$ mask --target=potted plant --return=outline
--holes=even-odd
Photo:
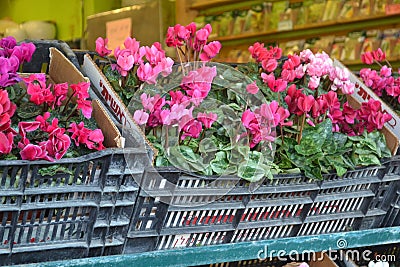
[[[278,47],[266,47],[258,42],[248,48],[253,58],[247,64],[220,64],[212,61],[217,55],[222,45],[217,41],[207,41],[212,30],[210,24],[199,29],[192,23],[185,26],[177,24],[167,30],[166,44],[176,50],[176,62],[167,56],[160,43],[142,47],[137,39],[128,37],[123,45],[112,51],[107,48],[107,40],[99,37],[96,42],[96,57],[85,56],[83,68],[111,110],[126,110],[125,117],[130,117],[158,152],[152,166],[147,167],[143,175],[133,176],[141,188],[124,246],[124,253],[134,253],[152,250],[257,240],[379,227],[386,212],[378,195],[391,195],[388,189],[397,178],[391,179],[388,187],[383,187],[386,165],[381,165],[381,160],[391,156],[384,136],[379,131],[390,117],[379,110],[380,102],[370,100],[356,108],[350,105],[347,99],[355,89],[347,69],[335,67],[329,55],[305,50],[298,54],[284,56]],[[129,148],[131,134],[136,132],[120,119],[123,135]],[[135,167],[135,161],[128,161],[128,165]]]
[[[134,38],[127,38],[123,46],[114,50],[115,61],[111,60],[102,69],[105,75],[130,111],[134,119],[142,128],[148,139],[159,151],[154,165],[158,167],[171,165],[206,175],[234,174],[249,181],[255,181],[281,173],[302,173],[309,178],[322,180],[324,173],[335,172],[340,176],[350,170],[360,166],[379,165],[382,158],[391,156],[382,134],[378,131],[392,117],[381,112],[379,101],[370,100],[358,109],[353,108],[347,101],[346,95],[352,95],[355,85],[350,82],[348,70],[334,67],[332,59],[325,53],[313,53],[307,49],[298,54],[283,56],[280,47],[266,47],[259,42],[249,47],[253,60],[247,64],[242,64],[234,67],[210,62],[219,52],[221,45],[218,41],[208,42],[208,37],[212,30],[210,24],[198,30],[193,22],[188,26],[176,25],[168,29],[166,44],[175,48],[178,61],[175,65],[158,43],[144,47]],[[107,40],[100,37],[96,42],[96,51],[101,56],[108,56],[112,51],[107,49]]]

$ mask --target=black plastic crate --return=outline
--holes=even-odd
[[[319,189],[318,183],[311,183],[309,179],[299,175],[281,175],[271,180],[265,180],[256,190],[251,191],[247,182],[236,177],[220,177],[216,179],[212,177],[203,177],[183,172],[173,168],[160,168],[147,170],[140,185],[141,189],[127,238],[124,253],[134,253],[144,251],[185,247],[191,247],[234,242],[264,239],[270,234],[270,238],[286,237],[295,235],[295,230],[283,230],[289,226],[293,229],[297,229],[300,225],[308,207],[313,201]],[[270,228],[277,229],[270,232]]]
[[[393,186],[400,181],[400,176],[386,176],[389,163],[387,162],[381,166],[373,166],[351,170],[341,177],[334,174],[327,174],[321,182],[312,181],[301,175],[276,175],[273,180],[266,180],[252,191],[247,182],[233,177],[202,177],[172,168],[161,168],[147,170],[140,184],[141,188],[131,225],[127,236],[124,253],[136,253],[147,251],[185,247],[192,247],[226,243],[264,240],[305,235],[314,235],[375,228],[386,226],[382,222],[387,214],[388,208],[394,202]],[[229,187],[230,191],[224,191],[225,187]]]
[[[144,168],[151,163],[146,150],[141,147],[127,149],[117,148],[109,148],[76,158],[65,158],[54,162],[42,161],[6,160],[0,161],[0,265],[35,263],[53,260],[67,260],[75,258],[115,254],[121,254],[139,190],[136,180],[142,176]],[[48,73],[50,60],[50,49],[57,48],[79,71],[79,63],[74,52],[64,42],[55,40],[33,40],[36,49],[30,62],[24,63],[20,70],[24,73]],[[48,174],[44,173],[43,169],[48,167],[55,167],[55,172]],[[127,161],[135,162],[128,166]]]
[[[30,42],[35,45],[36,49],[33,55],[31,61],[25,62],[19,72],[30,73],[39,73],[37,72],[47,73],[49,65],[50,59],[50,53],[49,48],[55,48],[62,52],[72,63],[76,67],[79,69],[79,61],[75,53],[69,46],[66,42],[59,40],[29,40],[29,39],[22,42]]]
[[[387,212],[383,220],[382,226],[400,226],[400,156],[394,156],[386,163],[387,169],[383,180],[380,185],[378,193],[372,204],[375,205],[379,205]]]
[[[0,181],[0,198],[2,202],[0,209],[0,265],[17,264],[54,260],[86,257],[90,255],[103,255],[108,248],[119,246],[117,254],[120,254],[126,235],[136,200],[138,189],[133,177],[135,170],[140,176],[141,170],[126,169],[125,154],[130,153],[136,157],[138,162],[148,159],[145,151],[134,149],[109,149],[72,159],[62,159],[54,163],[43,161],[0,161],[1,176]],[[59,171],[52,176],[40,174],[40,170],[53,165],[57,165]]]

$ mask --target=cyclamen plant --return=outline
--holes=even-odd
[[[380,112],[380,102],[371,100],[356,110],[347,102],[346,96],[354,93],[354,84],[350,82],[348,71],[334,66],[331,58],[325,53],[312,53],[309,49],[283,58],[281,49],[277,47],[264,48],[264,44],[256,43],[248,48],[255,61],[237,66],[236,70],[229,66],[208,62],[220,52],[221,45],[218,41],[208,42],[208,38],[212,30],[210,24],[198,30],[195,23],[186,26],[176,25],[167,30],[166,45],[175,48],[179,63],[165,68],[156,68],[157,64],[147,63],[161,75],[148,75],[153,79],[145,80],[139,70],[144,63],[139,60],[137,69],[129,72],[136,79],[132,100],[122,99],[132,112],[134,120],[142,127],[148,138],[159,151],[155,164],[159,166],[175,165],[208,175],[234,174],[250,181],[255,181],[278,172],[302,172],[309,178],[322,179],[322,174],[334,170],[340,175],[355,167],[381,163],[379,159],[390,155],[383,135],[377,131],[391,116]],[[113,85],[122,85],[120,68],[112,62],[115,73],[102,69]],[[100,55],[108,55],[107,39],[98,38],[96,50]],[[150,51],[160,51],[158,42],[155,49]],[[118,62],[118,53],[114,53]]]
[[[71,157],[77,156],[87,150],[102,150],[104,137],[100,129],[93,129],[94,125],[88,120],[91,118],[92,108],[88,93],[90,82],[75,84],[47,84],[46,74],[32,74],[25,78],[21,77],[17,72],[21,63],[30,61],[36,47],[31,43],[24,43],[18,45],[13,37],[6,37],[0,40],[0,61],[4,63],[1,69],[0,102],[0,125],[0,156],[5,159],[41,160],[56,161],[67,155]],[[69,88],[73,92],[68,96]]]
[[[386,54],[379,48],[377,50],[366,52],[361,55],[362,62],[369,65],[376,64],[380,67],[379,71],[368,68],[363,68],[359,71],[359,75],[363,82],[369,87],[380,97],[388,104],[400,114],[400,68],[396,72],[393,68],[390,63],[386,58]]]
[[[103,71],[124,103],[128,103],[142,83],[155,84],[160,73],[164,78],[171,73],[174,62],[171,58],[166,56],[166,52],[158,41],[149,46],[140,46],[140,42],[134,38],[128,37],[125,39],[123,47],[118,46],[114,51],[108,49],[108,38],[97,37],[96,42],[96,51],[100,57],[113,56],[116,60],[104,66]],[[203,29],[196,30],[196,25],[192,23],[184,27],[178,24],[173,27],[169,27],[166,40],[168,46],[176,48],[177,57],[183,62],[187,62],[200,60],[207,61],[216,56],[221,48],[221,44],[217,41],[206,43],[212,29],[208,23]]]
[[[348,70],[333,66],[332,58],[325,53],[313,53],[309,50],[305,50],[297,54],[289,55],[283,59],[280,48],[274,47],[265,48],[263,44],[256,43],[248,49],[257,63],[254,66],[244,66],[241,70],[257,79],[259,84],[267,98],[271,100],[270,109],[274,111],[275,123],[281,138],[277,139],[279,146],[276,155],[275,163],[282,167],[298,167],[310,177],[322,178],[321,174],[334,167],[339,175],[344,173],[347,169],[362,165],[378,164],[381,157],[390,156],[383,137],[377,130],[382,129],[383,125],[391,119],[391,115],[382,113],[380,102],[372,99],[362,104],[360,109],[355,109],[348,103],[346,95],[351,95],[354,91],[354,84],[350,82]],[[370,148],[361,146],[355,142],[361,141],[363,136],[366,142],[376,139],[375,145]],[[374,150],[379,152],[374,155]]]

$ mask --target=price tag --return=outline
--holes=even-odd
[[[387,4],[386,7],[386,14],[388,15],[399,14],[400,12],[400,4]]]
[[[132,19],[130,18],[125,18],[123,19],[115,20],[107,22],[106,23],[106,38],[108,38],[108,49],[113,50],[117,47],[122,45],[127,37],[131,36],[132,24]]]
[[[278,31],[291,30],[293,29],[293,22],[290,20],[283,20],[285,21],[280,21],[278,24]]]

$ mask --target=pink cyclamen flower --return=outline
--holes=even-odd
[[[209,113],[198,113],[197,118],[197,120],[201,122],[204,126],[206,129],[211,128],[211,125],[216,121],[218,117],[217,114],[211,112]]]
[[[262,63],[262,67],[265,71],[269,72],[273,72],[278,66],[278,61],[274,58],[269,58],[271,59],[263,60]]]
[[[372,52],[373,58],[378,61],[380,62],[385,60],[386,58],[386,54],[380,49],[382,48],[378,48],[378,49]]]
[[[68,129],[68,132],[72,133],[71,135],[71,139],[74,141],[76,146],[86,143],[90,130],[84,127],[84,122],[79,122],[81,123],[77,124],[74,122],[75,123],[71,123]]]
[[[118,70],[123,77],[127,76],[129,71],[133,68],[135,61],[133,55],[121,55],[117,57],[117,60]]]
[[[368,52],[370,51],[366,52],[361,55],[361,59],[364,64],[368,64],[369,65],[373,64],[374,60],[372,52]]]
[[[96,49],[95,49],[97,53],[101,56],[107,56],[111,54],[112,50],[109,50],[107,47],[108,42],[108,38],[103,39],[102,37],[98,37],[95,42],[96,44]]]
[[[18,125],[19,133],[22,138],[21,141],[23,143],[27,143],[27,140],[29,143],[29,140],[26,139],[26,133],[29,132],[36,131],[34,130],[38,129],[41,123],[38,121],[33,121],[31,122],[19,122]]]
[[[207,42],[208,39],[210,34],[211,34],[212,28],[210,24],[208,24],[204,27],[200,29],[195,33],[195,37],[194,41],[193,48],[195,51],[199,52]]]
[[[4,113],[0,115],[0,131],[8,131],[10,129],[11,125],[11,119],[9,115],[10,114]]]
[[[71,140],[69,136],[65,134],[65,129],[63,128],[55,128],[49,135],[49,139],[41,144],[45,145],[48,155],[58,160],[62,158],[65,154],[70,146],[71,142]]]
[[[127,37],[124,42],[124,46],[130,53],[132,55],[135,57],[136,56],[138,56],[138,54],[140,46],[140,42],[135,39],[136,38]],[[135,62],[137,62],[137,58],[135,58]]]
[[[13,147],[13,140],[14,136],[12,132],[4,133],[5,132],[0,132],[0,155],[5,155],[10,153]]]
[[[53,132],[56,128],[59,128],[58,124],[58,120],[57,118],[53,118],[51,124],[47,121],[50,117],[51,114],[48,112],[46,112],[42,115],[44,116],[38,115],[35,120],[35,121],[40,122],[40,126],[39,126],[42,131],[49,133]]]
[[[70,86],[74,93],[77,97],[79,99],[85,100],[85,99],[89,98],[89,94],[90,82],[81,82],[77,84],[71,84]]]
[[[140,80],[145,82],[149,84],[156,84],[157,80],[156,82],[157,75],[154,71],[152,66],[147,62],[148,63],[142,64],[141,63],[137,70],[137,75]]]
[[[203,61],[209,61],[213,58],[219,53],[222,46],[220,42],[218,41],[213,41],[209,43],[205,45],[204,44],[203,51],[198,58]]]
[[[258,94],[256,93],[260,90],[259,89],[255,81],[251,83],[246,86],[246,91],[251,94]]]
[[[41,84],[37,83],[29,83],[27,87],[27,92],[30,96],[30,101],[36,104],[37,105],[42,105],[40,104],[46,103],[48,103],[51,107],[55,100],[55,98],[50,89],[51,85],[47,87],[42,87]]]
[[[199,137],[202,130],[202,123],[199,121],[194,119],[190,119],[185,121],[181,128],[183,132],[181,139],[183,140],[187,137],[197,138]]]
[[[22,160],[37,160],[42,159],[50,161],[54,161],[54,159],[47,155],[46,147],[44,145],[38,146],[40,145],[28,144],[25,146],[21,147],[20,155]]]
[[[304,113],[308,113],[311,109],[315,101],[314,97],[311,95],[304,95],[298,99],[298,103],[297,105],[299,109],[301,112],[298,113],[298,115],[302,115]]]
[[[309,81],[308,86],[309,88],[314,90],[314,89],[318,88],[318,87],[320,83],[320,77],[316,76],[311,76]]]
[[[34,83],[32,82],[37,82],[41,84],[41,86],[45,86],[46,80],[46,75],[43,73],[37,73],[29,75],[29,77],[25,78],[23,78],[23,81],[27,84]]]
[[[136,110],[134,113],[133,117],[135,121],[138,125],[142,125],[146,124],[149,117],[149,114],[147,113],[143,110]]]
[[[105,149],[104,145],[103,144],[104,140],[104,136],[101,130],[100,129],[96,129],[91,131],[88,133],[88,135],[85,145],[90,149],[101,150]]]
[[[91,118],[92,110],[93,110],[91,101],[89,100],[81,99],[77,99],[78,109],[81,110],[82,113],[84,117],[89,119]]]
[[[68,83],[62,83],[60,84],[56,84],[53,86],[54,96],[56,98],[55,103],[56,106],[61,106],[63,101],[66,99],[68,91],[69,88]]]
[[[8,92],[9,91],[0,89],[0,114],[5,114],[6,112],[9,116],[11,118],[14,114],[16,110],[16,104],[13,103],[9,98]]]

